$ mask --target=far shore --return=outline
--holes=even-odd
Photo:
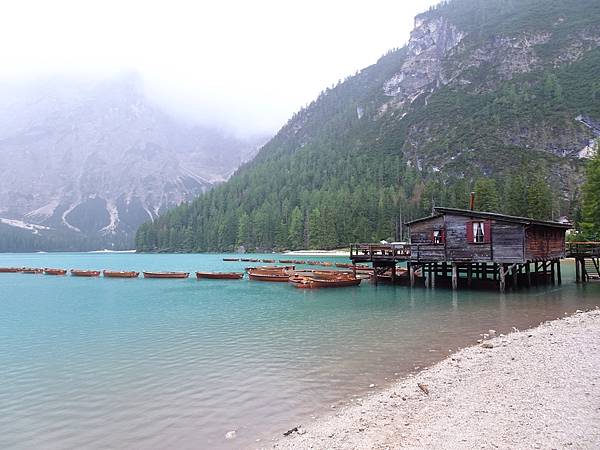
[[[600,310],[596,309],[541,324],[535,328],[489,338],[478,345],[460,350],[439,363],[418,373],[407,377],[380,391],[373,386],[373,393],[353,400],[345,406],[333,409],[331,415],[305,423],[270,445],[278,449],[385,449],[390,448],[433,449],[559,448],[578,449],[600,448]]]
[[[337,256],[350,257],[350,249],[336,249],[334,250],[309,250],[287,251],[282,253],[286,255],[307,256]]]

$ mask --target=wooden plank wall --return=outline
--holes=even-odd
[[[446,253],[449,261],[459,261],[490,262],[492,257],[492,247],[490,243],[475,244],[467,242],[467,223],[472,221],[469,217],[449,215],[445,215],[446,235]],[[493,235],[493,224],[492,226],[492,237]]]
[[[565,231],[560,229],[535,225],[527,227],[525,235],[525,255],[528,260],[544,260],[562,258],[566,257],[565,242]]]
[[[494,262],[503,263],[524,262],[524,225],[506,222],[496,221],[492,225],[492,240],[493,258]]]

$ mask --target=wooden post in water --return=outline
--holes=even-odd
[[[518,270],[517,265],[514,265],[512,269],[513,283],[513,288],[515,291],[518,287]]]
[[[415,283],[415,272],[414,267],[412,263],[409,263],[409,267],[410,285],[412,287],[414,287]]]
[[[525,267],[526,274],[527,280],[527,287],[530,288],[531,288],[532,284],[531,275],[530,264],[526,262]]]
[[[557,260],[556,264],[557,274],[557,279],[558,285],[561,285],[562,283],[561,268],[561,264],[560,260]]]
[[[453,290],[457,290],[458,288],[458,268],[456,263],[454,261],[452,264],[452,288]]]
[[[395,284],[396,282],[396,265],[395,262],[392,266],[392,271],[391,275],[392,279],[392,284]]]
[[[437,271],[438,267],[437,268],[437,263],[433,263],[433,271],[431,281],[431,287],[435,289]]]
[[[471,288],[472,282],[472,265],[470,262],[467,267],[467,284],[468,288]]]
[[[550,262],[550,266],[551,280],[551,284],[554,285],[555,285],[555,261],[553,260],[551,261]]]
[[[581,281],[581,275],[580,271],[579,258],[575,258],[576,279],[576,283],[580,283]]]
[[[500,292],[503,293],[505,292],[506,285],[505,274],[506,276],[505,269],[505,264],[500,264],[499,267],[499,280],[500,278],[499,286]]]

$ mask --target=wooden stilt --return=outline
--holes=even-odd
[[[557,274],[557,279],[558,285],[561,285],[562,283],[561,269],[561,265],[560,260],[557,260],[556,264]]]
[[[472,284],[472,264],[468,264],[467,269],[467,286],[470,288]]]
[[[396,266],[394,263],[392,266],[391,278],[392,276],[392,283],[395,284],[396,280]]]
[[[550,266],[551,284],[554,285],[555,285],[555,261],[553,260],[551,261],[550,262]]]
[[[415,283],[415,271],[414,266],[411,262],[409,266],[410,285],[412,287],[414,287]]]
[[[487,280],[487,274],[488,268],[487,263],[482,263],[482,280]]]
[[[535,263],[534,261],[534,283],[536,287],[539,285],[538,265],[538,264],[537,260]]]
[[[529,287],[530,288],[532,284],[531,277],[530,263],[526,263],[525,266],[526,275],[527,279],[527,287]]]
[[[453,290],[457,290],[458,288],[458,267],[456,263],[452,263],[452,288]]]
[[[512,268],[512,276],[513,280],[512,285],[513,283],[513,289],[515,289],[515,291],[518,287],[518,270],[517,265],[514,265]]]
[[[505,274],[506,276],[505,269],[505,264],[501,264],[500,266],[499,264],[499,280],[500,278],[499,286],[500,292],[503,293],[505,292],[506,285]]]
[[[433,270],[431,280],[431,287],[434,288],[435,288],[437,272],[438,267],[437,263],[433,263]]]

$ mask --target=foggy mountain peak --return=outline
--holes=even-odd
[[[33,228],[38,233],[47,233],[84,235],[99,245],[129,246],[132,234],[140,223],[155,218],[164,210],[188,200],[228,178],[239,165],[252,157],[261,142],[240,139],[230,132],[181,120],[168,113],[146,97],[140,77],[134,73],[126,73],[107,80],[70,79],[57,77],[37,82],[29,81],[10,89],[0,88],[0,164],[0,218],[9,219],[2,224],[21,223],[44,226],[51,229]]]

